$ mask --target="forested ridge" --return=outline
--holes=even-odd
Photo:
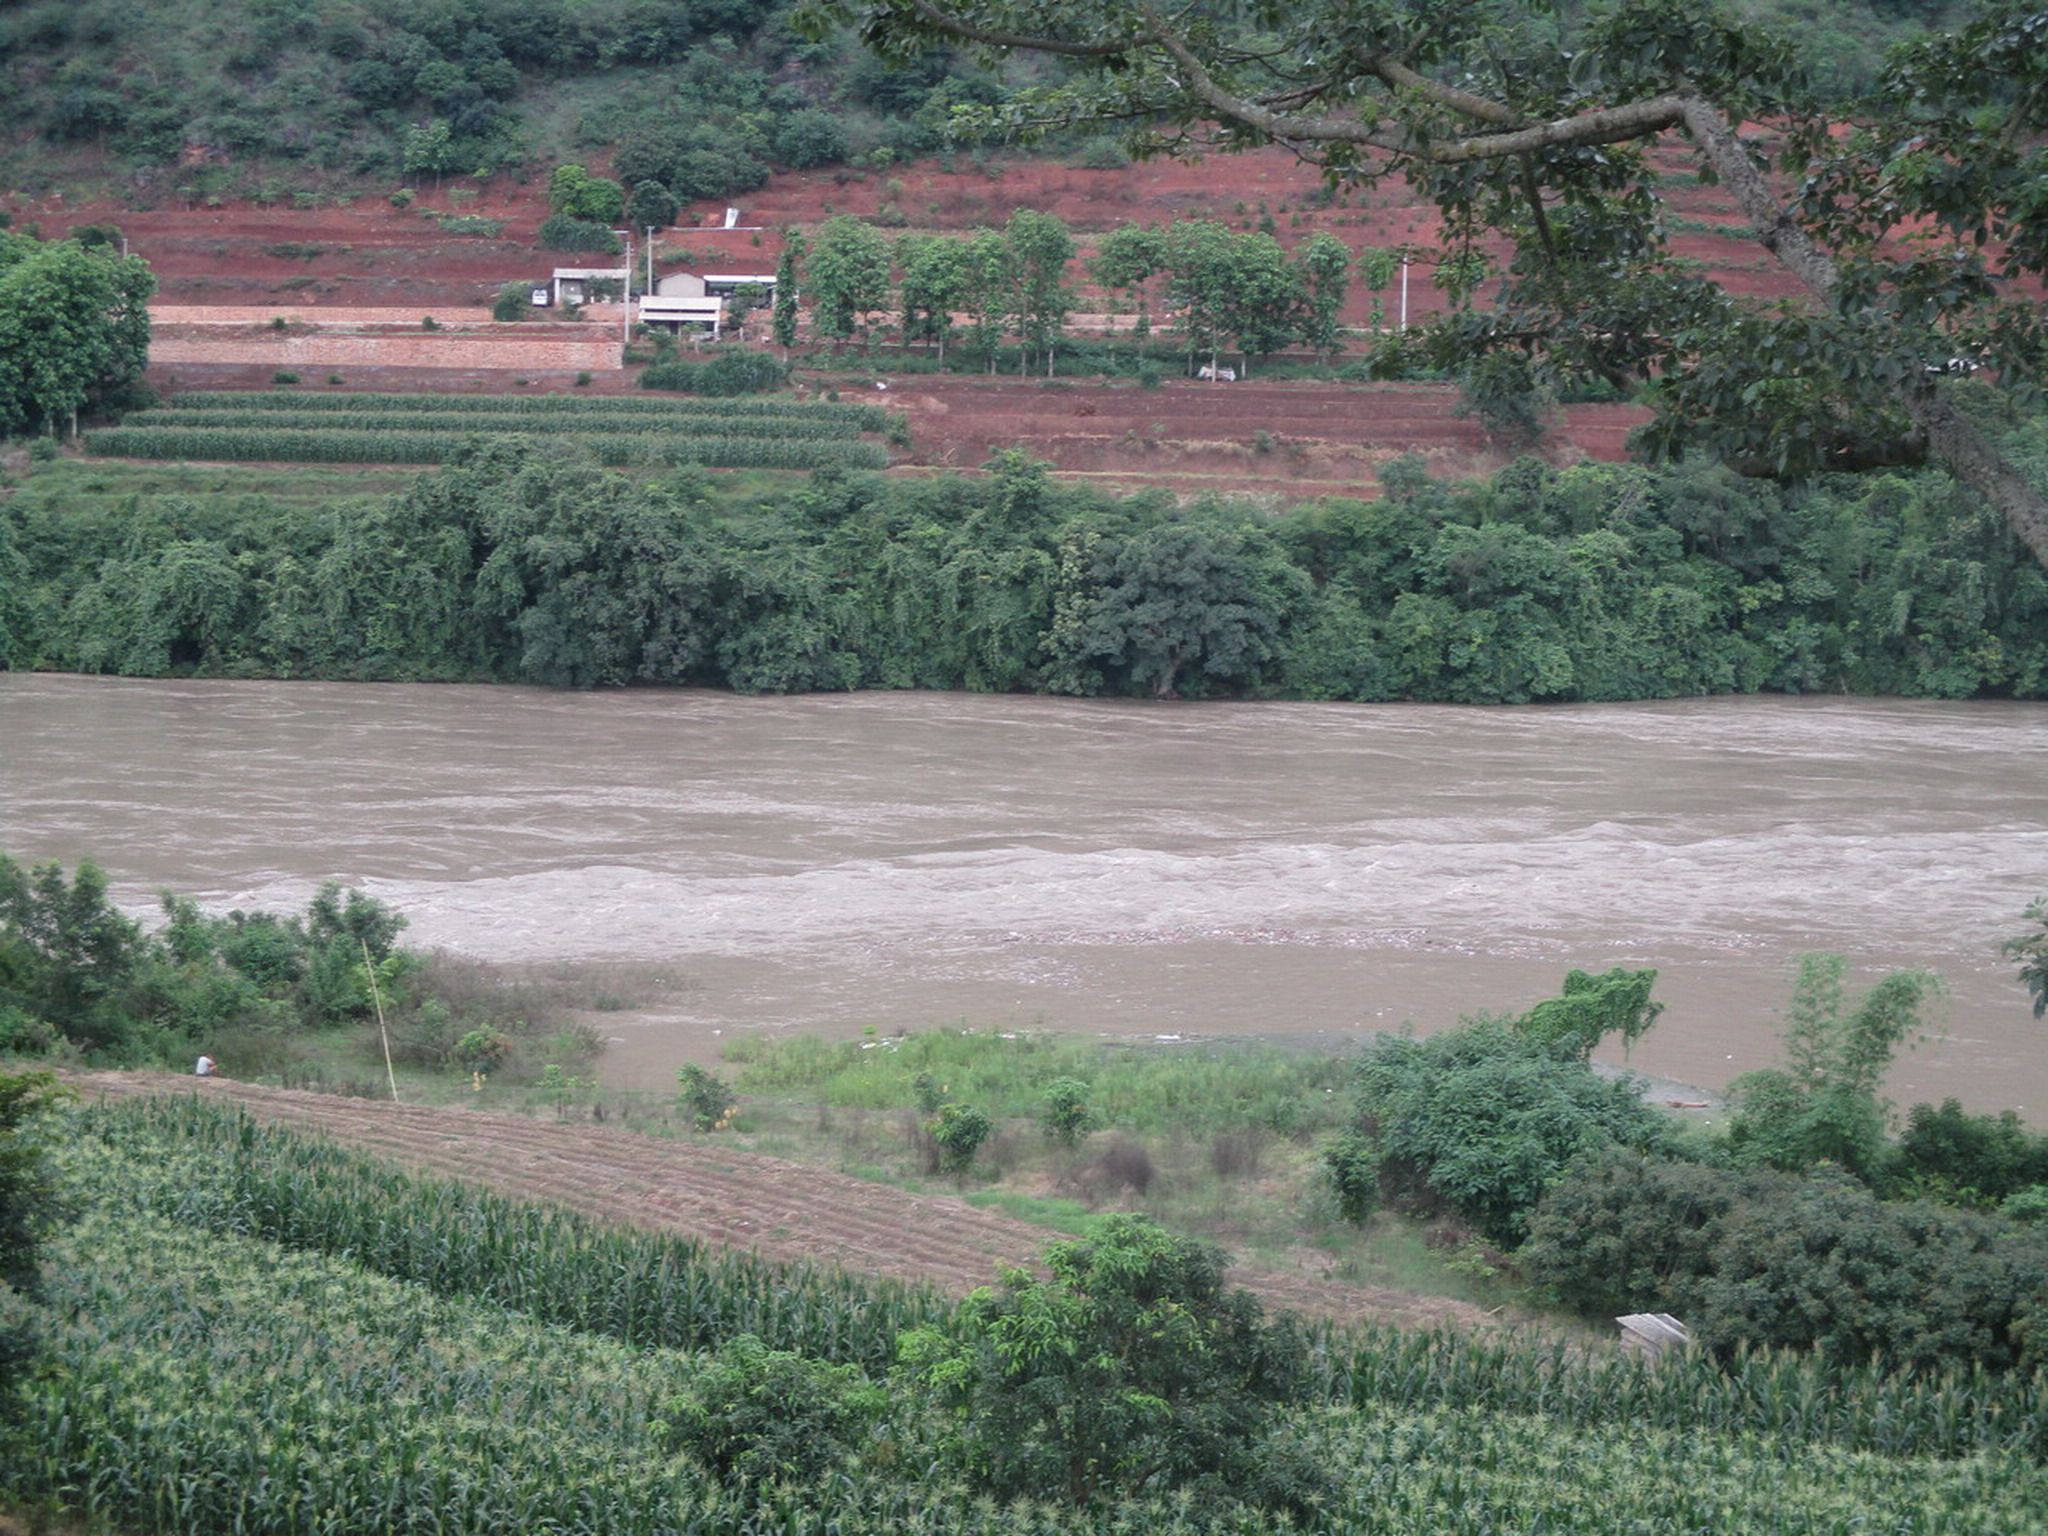
[[[880,687],[1123,695],[1456,701],[1609,700],[1762,690],[2038,697],[2048,690],[2048,577],[1994,516],[1935,472],[1825,477],[1793,489],[1694,463],[1667,468],[1519,461],[1485,483],[1436,483],[1418,459],[1386,465],[1381,501],[1334,500],[1278,511],[1254,502],[1125,495],[1058,483],[1023,452],[1003,454],[987,476],[908,480],[857,472],[743,483],[691,469],[639,479],[513,438],[477,438],[457,462],[383,498],[310,504],[252,496],[135,492],[91,462],[43,465],[0,507],[0,665],[106,673],[523,682],[584,687],[658,682],[772,692]],[[2048,435],[2038,424],[2005,439],[2020,463],[2048,469]]]
[[[11,138],[0,154],[0,181],[37,193],[101,177],[127,198],[319,197],[366,178],[455,177],[532,169],[545,161],[622,150],[660,168],[678,196],[716,197],[758,186],[768,171],[847,162],[880,164],[941,149],[955,105],[1004,103],[1035,71],[983,69],[958,49],[936,48],[907,63],[886,64],[860,48],[850,27],[814,37],[799,29],[785,0],[375,0],[312,7],[275,0],[173,1],[148,7],[28,0],[0,14],[0,90],[9,102]],[[1838,0],[1837,4],[1764,6],[1798,28],[1817,70],[1844,90],[1867,83],[1886,44],[1942,19],[1944,7],[1907,0]]]

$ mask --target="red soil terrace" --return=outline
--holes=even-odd
[[[423,192],[403,210],[380,198],[311,209],[248,206],[127,209],[1,197],[18,222],[56,235],[83,223],[114,223],[159,277],[151,379],[160,389],[270,388],[276,371],[296,372],[305,390],[632,391],[637,370],[621,368],[619,310],[591,305],[577,322],[492,323],[488,306],[505,283],[544,283],[553,267],[585,262],[540,249],[535,234],[546,212],[542,188],[504,182]],[[882,380],[853,352],[838,360],[811,358],[798,377],[816,389],[888,389],[888,404],[911,421],[907,467],[974,469],[998,449],[1020,445],[1064,474],[1182,489],[1310,494],[1375,494],[1375,466],[1403,453],[1421,453],[1438,476],[1484,475],[1521,451],[1460,414],[1449,387],[1175,379],[1154,390],[1123,383],[914,374]],[[773,272],[787,229],[847,213],[905,228],[952,231],[999,225],[1020,207],[1055,213],[1073,229],[1086,257],[1099,235],[1120,225],[1210,217],[1246,229],[1266,221],[1285,245],[1324,230],[1359,248],[1427,248],[1436,236],[1435,214],[1395,186],[1322,200],[1317,173],[1278,150],[1195,162],[1157,162],[1096,171],[1028,161],[911,164],[888,171],[785,174],[738,202],[734,228],[723,206],[694,208],[656,240],[656,271]],[[1678,189],[1674,211],[1687,229],[1674,243],[1739,293],[1781,297],[1797,288],[1743,236],[1741,220],[1717,188]],[[1377,295],[1355,281],[1344,318],[1361,351],[1372,328],[1428,318],[1444,304],[1423,261]],[[1541,448],[1552,460],[1621,459],[1637,408],[1577,405],[1563,410]],[[1129,327],[1074,263],[1079,329]],[[462,234],[464,217],[502,221],[495,235]]]

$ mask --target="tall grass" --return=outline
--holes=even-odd
[[[1124,1050],[1081,1037],[1027,1031],[935,1030],[849,1042],[829,1042],[810,1036],[747,1042],[728,1048],[727,1057],[740,1066],[739,1086],[752,1093],[799,1094],[838,1108],[897,1109],[914,1105],[919,1073],[948,1099],[977,1104],[998,1118],[1036,1115],[1047,1085],[1062,1077],[1085,1082],[1096,1121],[1138,1134],[1184,1134],[1203,1137],[1225,1130],[1256,1128],[1284,1136],[1305,1136],[1334,1123],[1345,1114],[1343,1066],[1336,1059],[1303,1057],[1247,1044]]]

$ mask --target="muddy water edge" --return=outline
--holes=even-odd
[[[1556,992],[1568,967],[1657,966],[1666,1013],[1628,1065],[1708,1090],[1773,1059],[1795,957],[1817,949],[1845,953],[1860,987],[1894,966],[1930,966],[1945,981],[1935,1037],[1899,1057],[1887,1089],[1899,1104],[1950,1097],[2048,1126],[2048,1035],[1995,946],[2048,884],[2048,705],[1766,698],[1494,709],[1258,703],[1187,705],[892,693],[752,699],[698,692],[555,693],[518,688],[107,679],[0,673],[0,847],[24,861],[96,859],[138,913],[166,886],[218,908],[297,907],[324,878],[361,884],[408,915],[410,942],[509,965],[629,965],[641,994],[593,1020],[611,1037],[599,1074],[617,1087],[666,1088],[684,1060],[711,1061],[738,1034],[971,1026],[1043,1028],[1166,1043],[1253,1036],[1336,1052],[1404,1025],[1426,1034],[1475,1011],[1517,1010]]]

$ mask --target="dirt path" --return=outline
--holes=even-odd
[[[620,1224],[680,1233],[702,1241],[755,1250],[771,1260],[812,1260],[863,1275],[930,1284],[957,1295],[993,1280],[998,1264],[1025,1261],[1058,1234],[950,1196],[912,1192],[733,1148],[711,1140],[671,1140],[581,1123],[558,1123],[463,1109],[401,1105],[163,1073],[68,1073],[66,1078],[86,1101],[197,1093],[236,1101],[262,1122],[312,1131],[417,1172],[454,1178],[520,1198],[550,1201]],[[1318,1317],[1427,1326],[1494,1327],[1498,1319],[1469,1304],[1261,1269],[1235,1268],[1231,1276],[1270,1306]]]

